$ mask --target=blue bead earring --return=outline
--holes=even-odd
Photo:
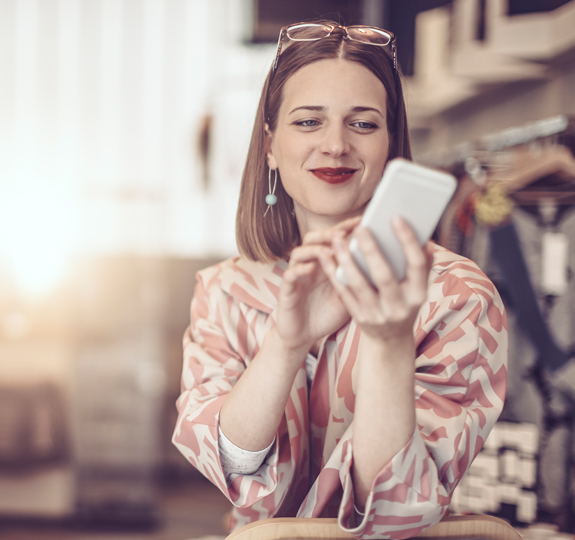
[[[264,218],[268,212],[271,207],[277,203],[277,196],[275,195],[276,185],[277,185],[278,171],[276,168],[274,171],[275,175],[274,180],[273,187],[272,189],[272,185],[271,176],[273,170],[269,169],[268,179],[269,187],[269,193],[266,197],[265,200],[268,206],[264,214]]]

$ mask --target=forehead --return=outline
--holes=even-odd
[[[295,107],[303,105],[318,105],[330,108],[347,108],[361,106],[378,108],[385,112],[386,92],[382,82],[366,67],[356,62],[340,59],[331,59],[318,61],[305,66],[292,75],[285,83],[281,108],[284,113]]]

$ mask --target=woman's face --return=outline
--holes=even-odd
[[[356,62],[335,59],[315,62],[300,69],[286,82],[276,130],[268,136],[268,164],[271,169],[278,169],[286,191],[293,198],[298,224],[307,224],[306,229],[324,226],[362,213],[382,175],[388,157],[389,141],[386,118],[386,93],[382,82],[367,68]]]

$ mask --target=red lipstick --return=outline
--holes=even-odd
[[[337,168],[319,168],[311,170],[311,171],[316,177],[325,182],[331,184],[337,184],[345,182],[352,178],[357,169],[355,169],[344,167],[339,167]]]

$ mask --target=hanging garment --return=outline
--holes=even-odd
[[[548,229],[537,214],[518,207],[513,210],[512,219],[514,231],[508,228],[495,235],[496,253],[494,258],[491,241],[494,236],[487,228],[477,225],[467,246],[470,250],[465,254],[474,260],[496,284],[508,309],[509,343],[509,373],[507,397],[501,420],[534,423],[540,428],[538,508],[554,514],[566,511],[573,478],[570,466],[573,438],[567,435],[573,431],[573,405],[549,383],[541,366],[556,366],[569,359],[575,333],[575,280],[569,279],[564,293],[559,296],[546,296],[542,290],[542,257],[544,236]],[[571,242],[568,263],[568,276],[575,267],[575,209],[566,208],[559,215],[552,231],[566,235]],[[537,315],[528,314],[522,313],[530,287],[535,296],[539,313],[547,328],[536,327]],[[495,260],[505,248],[507,240],[513,247],[514,257],[505,268]],[[525,265],[523,271],[519,267],[517,248]],[[507,282],[512,281],[510,291],[502,273],[507,273]],[[525,284],[525,270],[530,281]],[[518,242],[509,237],[515,234]],[[533,328],[532,336],[527,328]],[[540,340],[539,350],[535,345]]]
[[[570,354],[558,346],[541,311],[535,291],[526,264],[515,227],[512,221],[490,230],[489,235],[492,256],[497,266],[510,303],[509,307],[515,312],[517,321],[525,336],[530,340],[537,352],[539,363],[549,370],[553,371],[564,365],[570,358]]]

